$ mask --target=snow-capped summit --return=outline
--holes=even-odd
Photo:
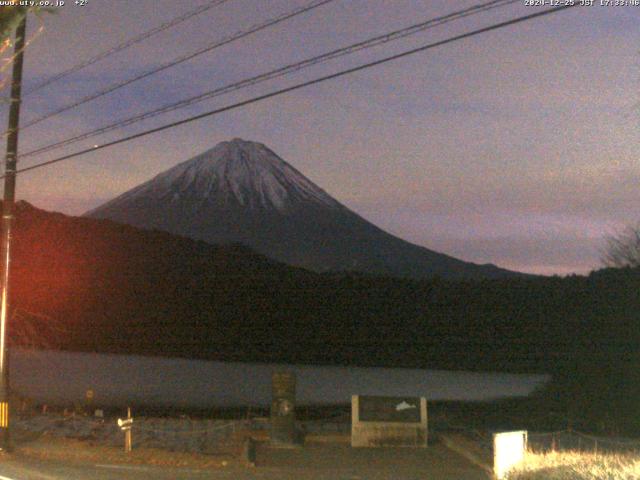
[[[339,203],[263,144],[236,138],[230,141],[221,142],[213,148],[160,174],[149,181],[120,196],[97,210],[109,209],[144,198],[175,203],[185,200],[207,202],[230,206],[236,205],[252,209],[274,209],[283,213],[306,203],[313,203],[332,208],[343,208]]]
[[[338,271],[351,270],[417,278],[439,275],[446,277],[493,277],[513,274],[492,265],[475,265],[409,243],[385,232],[342,205],[263,144],[237,138],[220,144],[207,151],[166,171],[86,214],[95,218],[106,218],[144,228],[157,229],[213,243],[242,243],[267,256],[286,263],[319,271]]]

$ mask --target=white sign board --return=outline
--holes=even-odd
[[[518,464],[523,461],[527,445],[527,431],[516,431],[510,432],[497,433],[493,435],[494,459],[494,473],[497,479],[504,479],[509,471]]]

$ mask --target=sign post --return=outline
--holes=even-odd
[[[117,421],[118,426],[125,432],[125,442],[124,449],[126,453],[131,452],[132,448],[132,435],[131,431],[133,423],[133,419],[131,415],[131,409],[132,408],[128,407],[127,412],[127,418],[123,419],[119,418]]]

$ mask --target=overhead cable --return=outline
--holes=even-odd
[[[54,75],[46,79],[42,82],[26,90],[23,94],[25,96],[33,93],[45,87],[104,59],[114,54],[124,50],[145,40],[155,35],[171,28],[191,18],[201,14],[230,0],[213,0],[181,15],[152,29],[128,39],[121,43],[75,65],[64,71]]]
[[[17,170],[17,173],[22,173],[54,164],[143,137],[225,112],[237,109],[261,101],[337,78],[380,65],[451,43],[495,30],[566,10],[580,5],[576,3],[550,8],[478,29],[419,47],[331,74],[274,91],[207,112],[128,136],[103,144],[69,154]]]
[[[22,125],[19,129],[23,130],[50,118],[75,108],[96,99],[104,96],[140,80],[144,79],[218,48],[243,38],[306,12],[331,2],[335,0],[314,0],[302,7],[297,8],[258,24],[253,25],[249,29],[243,30],[215,42],[191,53],[183,55],[173,60],[134,76],[111,85],[97,92],[88,95],[76,101],[49,112]]]
[[[414,25],[381,35],[344,47],[272,70],[268,72],[236,82],[175,102],[163,106],[156,109],[109,124],[24,153],[19,157],[24,158],[37,155],[124,127],[213,98],[296,72],[327,61],[407,37],[437,26],[511,4],[519,2],[521,0],[493,0],[442,16],[424,21]]]

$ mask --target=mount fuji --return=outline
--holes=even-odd
[[[437,276],[448,278],[493,278],[519,274],[489,264],[481,265],[466,262],[410,243],[383,231],[337,201],[263,144],[237,139],[217,144],[213,148],[158,175],[150,180],[85,214],[89,217],[107,219],[147,229],[156,229],[216,244],[241,243],[275,260],[316,271],[353,271],[412,278],[426,278]]]

